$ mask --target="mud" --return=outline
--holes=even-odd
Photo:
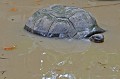
[[[113,1],[111,0],[107,1],[103,0],[50,0],[0,0],[0,79],[119,79],[120,77],[120,43],[119,45],[120,37],[120,8],[119,10],[120,5],[120,1],[118,0]],[[44,7],[47,7],[53,4],[61,4],[73,6],[81,7],[92,13],[96,18],[99,25],[108,31],[103,34],[105,35],[105,39],[104,43],[98,44],[90,42],[87,40],[76,41],[72,40],[63,40],[43,38],[25,31],[23,28],[24,28],[25,23],[30,16],[37,10]],[[5,50],[6,47],[9,50]]]

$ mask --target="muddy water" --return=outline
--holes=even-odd
[[[39,0],[0,0],[0,79],[119,79],[120,77],[120,41],[119,43],[120,37],[120,8],[120,1],[105,1],[89,0],[91,1],[85,0],[81,0],[83,1],[77,0]],[[95,16],[97,20],[99,25],[103,28],[107,30],[107,31],[108,32],[104,33],[105,37],[105,42],[100,44],[92,43],[87,40],[76,41],[72,40],[59,40],[51,39],[40,37],[36,35],[31,34],[25,31],[23,28],[29,16],[31,16],[34,12],[40,8],[46,7],[52,4],[59,4],[72,5],[85,8],[85,9],[89,11]],[[15,46],[15,48],[8,50],[4,50],[5,48],[9,48],[13,46]]]

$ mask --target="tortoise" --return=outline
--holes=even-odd
[[[68,6],[55,4],[46,8],[40,9],[37,11],[29,18],[24,27],[24,29],[34,34],[36,34],[44,37],[53,38],[53,37],[55,38],[64,39],[62,38],[75,39],[88,39],[93,42],[98,43],[104,42],[104,35],[101,33],[105,32],[105,30],[98,26],[98,25],[95,18],[94,18],[90,12],[88,12],[85,10],[84,9],[73,6]]]

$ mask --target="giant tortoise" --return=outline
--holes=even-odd
[[[72,6],[58,5],[52,5],[47,8],[40,9],[33,14],[28,20],[25,25],[24,29],[30,32],[44,37],[55,38],[64,39],[62,38],[75,39],[89,39],[91,41],[98,43],[100,43],[104,41],[104,35],[101,33],[105,32],[105,30],[99,27],[95,19],[91,14],[92,13],[88,12],[85,10],[84,9]]]

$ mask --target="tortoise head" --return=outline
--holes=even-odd
[[[104,42],[104,35],[102,34],[95,34],[91,36],[90,35],[89,40],[96,43],[100,43]]]
[[[91,31],[86,37],[91,41],[96,43],[100,43],[104,42],[104,35],[101,33],[104,33],[106,30],[103,29],[97,26],[98,27],[94,27]]]

